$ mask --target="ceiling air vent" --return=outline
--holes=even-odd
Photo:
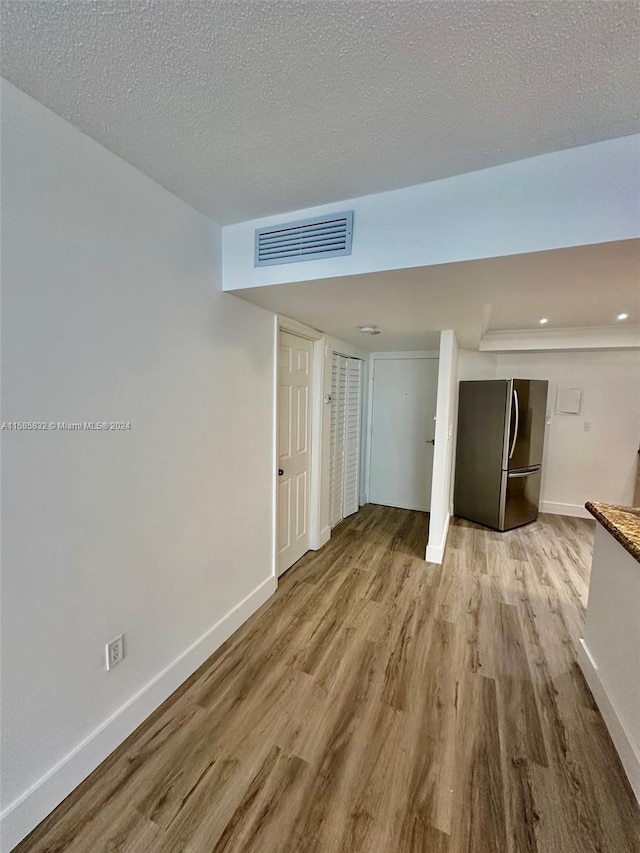
[[[353,227],[353,210],[317,218],[309,219],[257,229],[255,233],[255,250],[254,267],[312,260],[351,255]]]

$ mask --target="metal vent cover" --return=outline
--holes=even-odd
[[[304,261],[350,255],[352,248],[353,224],[353,210],[344,212],[261,228],[255,230],[254,267]]]

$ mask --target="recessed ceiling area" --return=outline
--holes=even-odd
[[[216,221],[226,224],[415,184],[639,131],[638,107],[640,27],[636,2],[507,0],[489,3],[424,0],[313,0],[309,2],[263,2],[255,0],[191,0],[187,2],[36,0],[3,0],[2,7],[2,73],[20,88]]]
[[[627,324],[640,323],[640,240],[629,240],[543,252],[377,273],[238,290],[235,295],[292,318],[365,349],[375,351],[437,350],[440,330],[454,329],[461,347],[476,350],[485,331],[540,330],[540,318],[548,318],[544,330],[616,326],[618,313],[628,313]],[[357,328],[366,323],[378,325],[384,332],[375,337],[361,333]]]

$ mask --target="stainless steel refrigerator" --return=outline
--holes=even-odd
[[[546,380],[509,379],[505,380],[465,381],[459,383],[459,398],[454,497],[454,511],[456,515],[501,531],[512,529],[536,520],[538,515],[548,384]]]

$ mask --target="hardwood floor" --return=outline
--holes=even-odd
[[[540,852],[546,853],[639,852],[640,814],[600,715],[576,665],[576,646],[584,619],[594,522],[546,515],[533,525],[501,535],[459,520],[452,523],[444,565],[424,564],[427,517],[421,513],[369,505],[339,526],[325,549],[309,553],[282,578],[278,592],[206,664],[15,850],[36,853],[117,851],[164,853],[330,853]]]

